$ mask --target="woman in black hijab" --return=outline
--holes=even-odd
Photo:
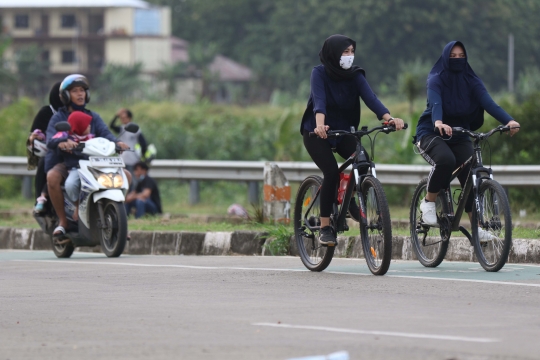
[[[474,154],[472,144],[468,135],[462,133],[456,134],[452,132],[452,127],[461,127],[472,130],[476,130],[483,124],[484,110],[500,122],[511,127],[510,135],[517,133],[520,125],[515,120],[493,101],[482,81],[475,73],[468,63],[467,53],[462,42],[452,41],[446,45],[441,56],[428,75],[427,86],[427,108],[421,116],[417,125],[415,142],[425,160],[434,167],[429,175],[426,199],[420,206],[423,221],[428,224],[437,224],[436,209],[435,201],[440,190],[448,187],[452,172]],[[486,230],[479,228],[479,234],[480,240],[491,240],[493,236]],[[465,205],[465,211],[471,216],[473,197],[472,191]],[[470,165],[458,177],[463,188],[469,172]]]
[[[360,97],[370,109],[377,115],[378,119],[387,121],[399,130],[403,129],[403,120],[391,116],[389,111],[378,99],[371,89],[366,79],[364,70],[358,66],[352,65],[357,42],[343,35],[331,35],[324,43],[319,55],[322,65],[315,66],[311,75],[311,92],[307,107],[302,119],[300,130],[303,137],[305,147],[316,165],[320,168],[324,175],[320,196],[320,205],[321,227],[319,242],[326,245],[333,246],[336,242],[336,231],[331,227],[329,218],[336,195],[339,178],[338,165],[331,149],[335,147],[338,154],[345,159],[356,151],[356,140],[350,137],[344,137],[339,140],[327,139],[326,130],[350,130],[351,126],[358,128],[360,120]],[[309,138],[309,132],[314,132],[320,137],[316,138]]]
[[[50,120],[53,116],[63,104],[61,101],[59,92],[60,82],[56,82],[52,87],[49,94],[49,105],[43,106],[36,115],[31,126],[30,135],[27,141],[27,145],[31,148],[34,140],[42,138],[45,141],[44,137]],[[32,151],[28,150],[28,169],[32,170],[37,167],[35,182],[35,192],[37,199],[35,211],[40,212],[44,211],[44,207],[46,202],[47,193],[46,178],[46,174],[44,170],[44,157],[35,155]]]

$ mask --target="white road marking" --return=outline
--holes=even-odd
[[[319,326],[294,325],[288,324],[263,323],[253,323],[254,326],[262,326],[282,328],[310,330],[332,332],[367,335],[403,337],[408,338],[424,339],[456,341],[468,342],[487,343],[499,342],[499,339],[485,338],[478,338],[458,336],[413,333],[382,331],[373,331],[352,329],[338,328]]]
[[[121,266],[144,267],[175,268],[197,269],[204,270],[235,270],[258,271],[293,272],[310,272],[306,269],[291,269],[269,268],[245,267],[202,266],[186,265],[160,264],[151,264],[129,263],[104,261],[100,262],[90,261],[55,260],[24,260],[12,260],[10,261],[27,262],[43,262],[61,264],[77,264],[100,265],[112,265]],[[396,278],[402,278],[428,280],[454,281],[461,282],[465,282],[480,283],[498,285],[522,286],[529,287],[540,287],[540,284],[534,283],[528,283],[510,282],[485,280],[450,278],[444,278],[421,276],[397,275],[386,275],[383,277]],[[331,274],[361,276],[373,276],[370,274],[331,271],[325,271],[322,273]]]

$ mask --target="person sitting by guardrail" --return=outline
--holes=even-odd
[[[125,204],[127,214],[130,215],[132,209],[135,208],[135,218],[139,218],[147,214],[155,215],[162,213],[161,201],[158,187],[155,181],[148,175],[149,167],[145,162],[139,161],[141,162],[136,163],[134,169],[134,174],[137,180],[137,185],[135,186],[135,190],[131,191],[126,197]]]
[[[87,78],[80,74],[73,74],[66,77],[62,82],[59,89],[61,99],[64,105],[51,119],[48,125],[46,134],[48,142],[57,132],[54,126],[59,122],[66,121],[71,113],[75,111],[81,111],[91,116],[91,132],[98,137],[103,137],[114,142],[124,150],[128,150],[129,146],[122,142],[117,140],[111,132],[98,114],[87,109],[86,106],[90,100],[89,84]],[[64,198],[61,186],[67,178],[68,174],[67,168],[60,157],[55,152],[49,151],[45,158],[45,170],[47,173],[47,180],[50,199],[53,205],[58,218],[58,225],[53,232],[53,237],[58,240],[65,238],[66,230],[68,223],[64,207]],[[65,144],[66,150],[70,151],[78,144],[68,139]],[[131,174],[126,171],[128,182],[131,182]]]

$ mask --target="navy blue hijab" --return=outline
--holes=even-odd
[[[483,92],[487,92],[482,81],[475,73],[468,63],[468,56],[465,48],[462,42],[458,41],[451,41],[444,48],[441,56],[433,67],[428,76],[427,83],[427,87],[435,91],[441,95],[442,101],[443,113],[450,118],[460,118],[467,117],[470,122],[471,129],[480,127],[483,122],[483,117],[484,109],[481,107],[479,98]],[[461,46],[465,53],[466,58],[450,58],[451,49],[457,45]]]

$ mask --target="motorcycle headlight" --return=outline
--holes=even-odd
[[[99,184],[104,187],[109,188],[120,188],[123,186],[124,182],[122,175],[118,173],[102,173],[98,175],[97,174],[96,178]]]

